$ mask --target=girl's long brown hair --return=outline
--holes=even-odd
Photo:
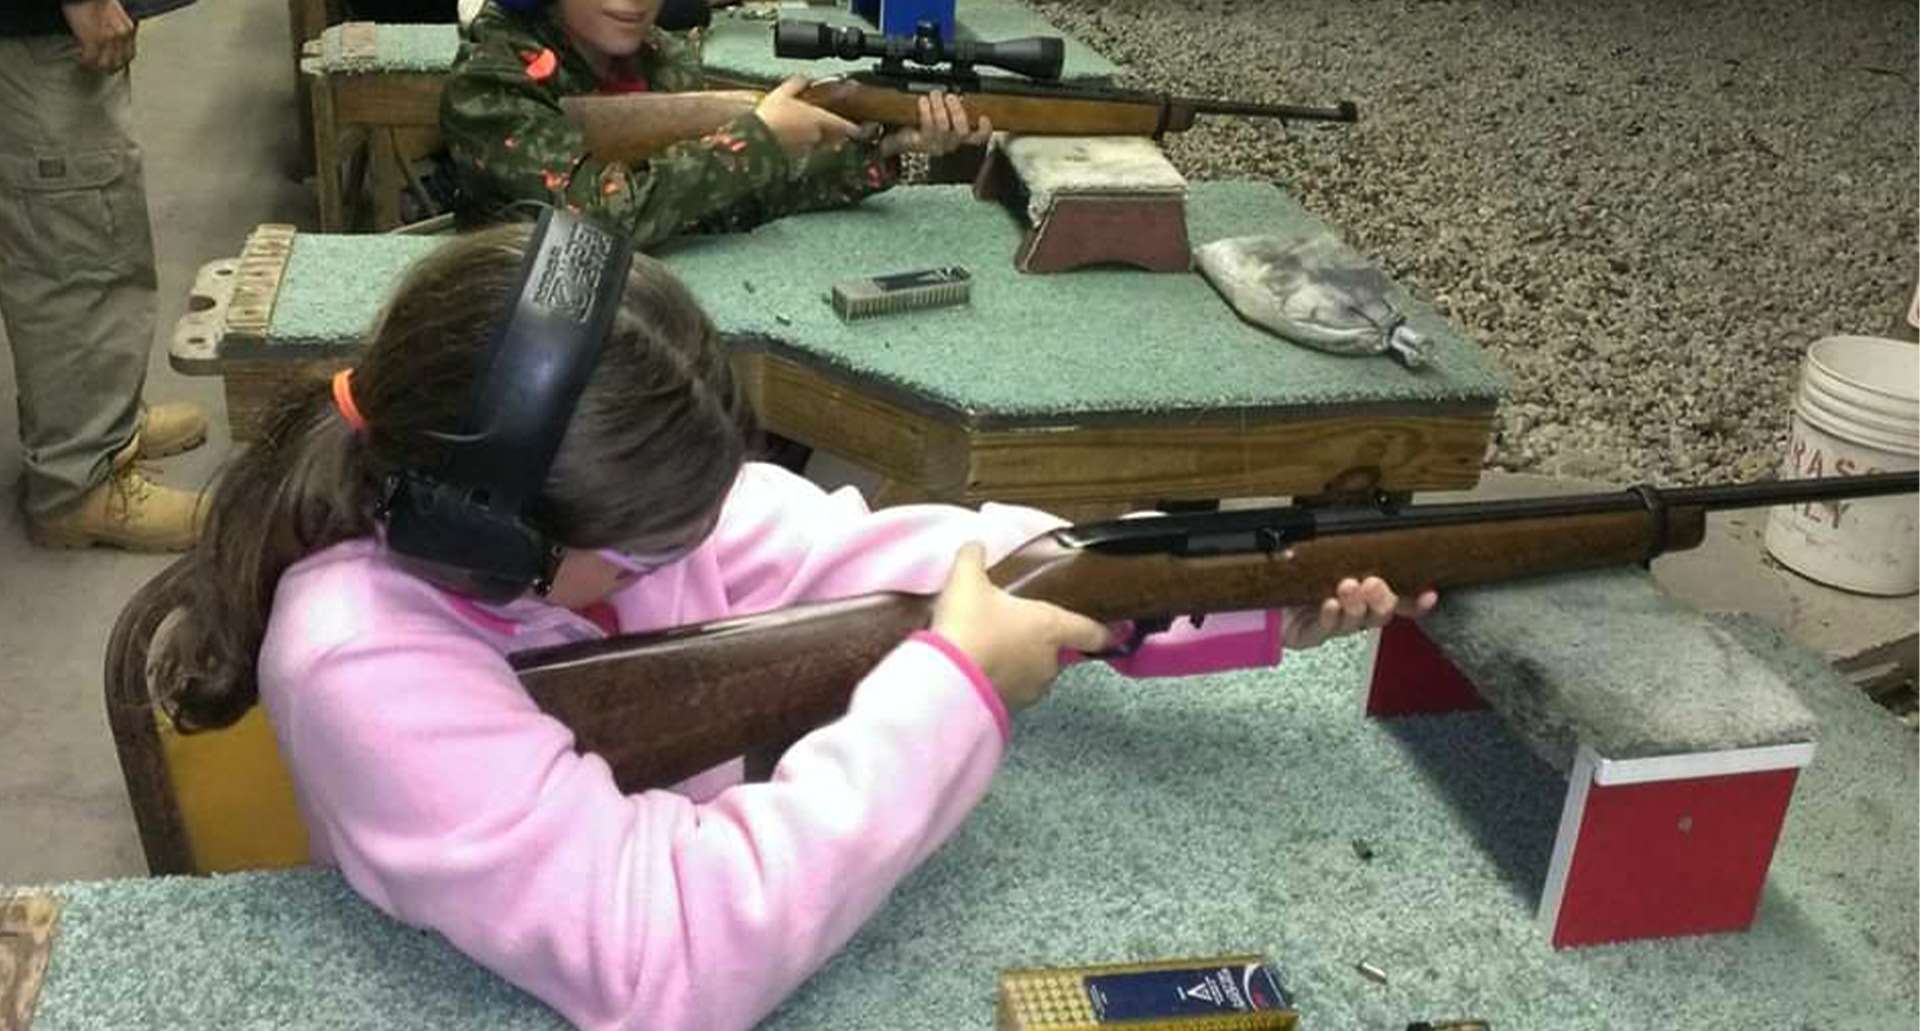
[[[355,364],[351,393],[369,428],[356,434],[337,413],[325,378],[289,389],[260,439],[228,466],[210,498],[207,522],[186,574],[188,621],[170,645],[177,689],[161,702],[182,730],[215,728],[236,721],[256,700],[255,664],[280,577],[294,562],[334,544],[374,533],[374,508],[382,480],[398,468],[428,465],[436,458],[429,432],[459,429],[492,332],[511,306],[530,227],[510,224],[456,238],[417,263],[402,282]],[[753,430],[751,414],[715,328],[689,292],[657,262],[636,254],[618,315],[597,365],[578,403],[531,519],[552,537],[572,547],[593,548],[681,531],[712,513],[736,477]]]

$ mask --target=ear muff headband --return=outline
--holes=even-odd
[[[390,552],[417,574],[455,591],[498,602],[549,586],[559,549],[527,516],[541,492],[580,395],[591,376],[619,306],[632,259],[632,244],[566,212],[545,208],[521,267],[515,307],[495,332],[460,429],[432,435],[442,446],[442,458],[434,467],[401,471],[389,477],[383,509]]]

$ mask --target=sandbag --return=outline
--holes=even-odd
[[[1202,273],[1241,317],[1298,344],[1340,355],[1389,355],[1410,369],[1426,366],[1425,339],[1405,324],[1405,318],[1387,298],[1391,283],[1382,272],[1349,254],[1328,236],[1289,241],[1269,236],[1246,236],[1215,241],[1195,249],[1195,259]]]

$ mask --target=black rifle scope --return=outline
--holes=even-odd
[[[870,34],[858,27],[835,28],[820,22],[781,19],[776,25],[774,53],[779,57],[801,59],[832,57],[853,60],[869,57],[882,58],[884,70],[897,69],[904,60],[930,66],[951,63],[957,72],[967,72],[973,64],[994,67],[1034,79],[1057,80],[1064,66],[1064,43],[1059,37],[1027,37],[995,43],[975,40],[944,41],[932,22],[921,22],[913,38]]]

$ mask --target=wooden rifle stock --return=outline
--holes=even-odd
[[[1867,476],[1460,504],[1332,509],[1293,507],[1126,520],[1069,527],[1039,536],[996,563],[989,575],[1010,593],[1054,603],[1109,624],[1321,602],[1343,578],[1379,575],[1404,593],[1428,586],[1443,589],[1636,563],[1702,542],[1707,511],[1915,492],[1920,476],[1903,473]],[[909,634],[928,625],[933,601],[928,596],[882,593],[694,626],[520,653],[511,660],[537,705],[573,729],[579,749],[603,755],[626,791],[667,786],[741,755],[765,757],[843,713],[857,682]]]

